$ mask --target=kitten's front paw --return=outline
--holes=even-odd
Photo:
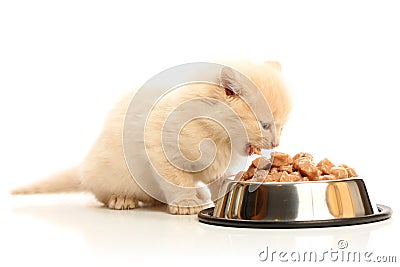
[[[169,213],[177,215],[190,215],[197,214],[202,210],[210,206],[210,204],[203,205],[199,205],[195,200],[191,199],[186,199],[188,200],[183,200],[176,202],[174,202],[168,205],[168,209]]]
[[[137,207],[138,205],[138,201],[135,197],[129,196],[122,196],[112,195],[108,201],[107,206],[108,208],[113,209],[122,210],[129,209],[133,209]]]

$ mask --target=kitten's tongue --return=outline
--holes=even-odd
[[[254,154],[262,155],[261,154],[261,149],[260,149],[249,144],[249,145],[246,146],[246,152],[248,155],[249,156],[253,155]]]

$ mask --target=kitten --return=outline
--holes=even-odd
[[[232,169],[227,168],[232,162],[238,164],[260,149],[270,149],[279,145],[279,137],[291,109],[291,98],[281,76],[280,66],[278,62],[253,63],[247,62],[236,62],[227,64],[245,76],[239,75],[230,68],[222,68],[217,81],[221,86],[213,84],[187,84],[165,95],[154,107],[148,118],[145,130],[145,144],[148,157],[157,173],[168,182],[163,185],[154,184],[167,199],[168,211],[173,214],[195,214],[211,203],[210,192],[194,190],[192,194],[182,193],[171,185],[192,188],[208,184],[223,176],[234,174]],[[124,156],[123,138],[125,117],[129,106],[136,92],[132,91],[122,97],[111,111],[106,121],[102,132],[82,163],[77,167],[62,171],[42,181],[13,190],[11,194],[24,194],[74,192],[83,191],[93,193],[98,200],[110,209],[131,209],[139,207],[139,202],[149,205],[160,204],[160,199],[143,191],[137,179],[133,179]],[[234,120],[229,113],[223,113],[215,107],[213,112],[220,112],[223,119],[220,123],[205,119],[195,119],[188,122],[179,132],[179,149],[183,156],[189,160],[194,161],[210,150],[216,150],[212,163],[202,170],[186,171],[174,166],[166,156],[161,136],[164,125],[171,111],[188,101],[201,98],[215,100],[232,109],[243,124],[247,133],[246,139],[239,132],[227,133],[227,129]],[[253,84],[257,87],[263,99],[252,97],[256,94]],[[182,116],[197,110],[195,106],[193,110],[180,110]],[[207,143],[202,147],[202,139],[212,139],[214,144]],[[141,175],[149,177],[153,174],[145,172]]]

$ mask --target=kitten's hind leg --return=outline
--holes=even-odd
[[[139,202],[136,198],[132,196],[112,195],[111,196],[107,202],[108,203],[105,203],[107,207],[111,209],[122,210],[133,209],[139,206]]]

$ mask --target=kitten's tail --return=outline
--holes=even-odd
[[[43,180],[34,183],[29,185],[14,189],[10,193],[14,195],[21,194],[31,194],[52,193],[71,192],[75,192],[84,191],[82,187],[81,182],[79,177],[78,168],[71,168],[73,169],[68,169],[57,173]]]

